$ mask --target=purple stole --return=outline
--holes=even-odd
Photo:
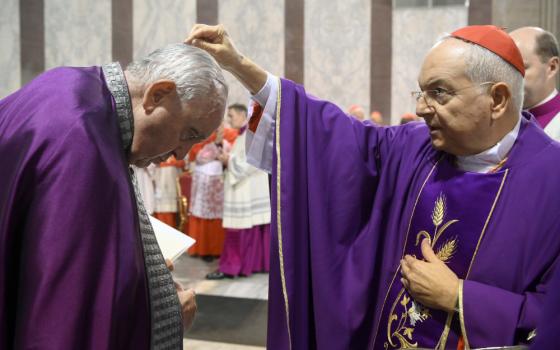
[[[483,174],[464,172],[454,167],[448,157],[442,157],[423,182],[410,217],[402,218],[409,222],[404,242],[403,252],[422,260],[421,241],[427,238],[438,257],[443,261],[462,279],[468,279],[470,268],[473,263],[500,194],[508,172],[505,170],[494,173]],[[451,326],[453,319],[457,317],[458,313],[448,314],[440,310],[430,309],[415,301],[405,289],[400,281],[400,266],[396,268],[382,308],[380,322],[375,339],[374,349],[395,349],[420,347],[445,349],[450,330],[455,343],[459,335]]]

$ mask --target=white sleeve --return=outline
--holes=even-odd
[[[279,87],[279,79],[268,72],[266,83],[258,93],[252,96],[252,100],[263,107],[263,114],[260,120],[255,133],[247,129],[246,144],[246,148],[247,162],[252,165],[268,173],[272,173],[272,161],[274,142],[274,136],[276,115],[277,95]]]

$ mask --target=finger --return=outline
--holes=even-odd
[[[198,27],[193,29],[185,41],[186,44],[191,44],[194,39],[203,39],[213,41],[223,35],[224,31],[223,26],[215,26],[201,25]]]
[[[421,244],[421,248],[423,256],[426,260],[427,261],[431,263],[440,262],[439,258],[437,257],[429,243],[428,239],[424,239]]]
[[[408,264],[405,260],[401,260],[401,273],[404,277],[408,277],[410,273],[410,268]]]
[[[189,35],[196,31],[197,30],[205,26],[207,26],[207,25],[199,23],[195,23],[197,24],[194,24],[189,34]]]
[[[191,294],[192,294],[193,297],[196,297],[196,293],[194,289],[192,288],[190,288],[185,291],[190,293]]]
[[[207,25],[203,24],[195,24],[192,28],[189,34],[185,40],[184,39],[184,43],[188,44],[192,43],[190,42],[199,35],[198,33],[206,29]]]
[[[217,44],[213,44],[206,41],[204,41],[200,39],[194,39],[191,44],[191,45],[199,48],[211,54],[215,54],[216,53],[218,49]]]
[[[405,278],[401,278],[400,280],[404,287],[408,290],[410,290],[410,286],[409,281]]]
[[[167,268],[168,268],[169,271],[173,271],[174,270],[174,266],[173,262],[169,259],[165,259],[165,263]]]
[[[412,265],[418,260],[416,259],[410,255],[406,255],[404,258],[405,262],[410,266],[408,267],[412,267]]]

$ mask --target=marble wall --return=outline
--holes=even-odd
[[[306,0],[305,5],[305,31],[304,50],[305,60],[304,75],[306,90],[317,97],[331,101],[339,105],[343,110],[347,110],[350,105],[359,104],[369,111],[370,95],[370,1],[364,0],[329,1],[315,0]]]
[[[411,91],[418,90],[417,78],[425,55],[441,35],[451,32],[456,29],[467,25],[467,7],[461,6],[450,6],[446,7],[424,8],[415,7],[393,9],[392,69],[392,93],[391,114],[392,124],[397,124],[404,113],[415,113],[415,102],[410,95]]]
[[[72,66],[89,66],[111,61],[112,56],[111,47],[112,40],[111,25],[111,0],[81,1],[53,0],[45,0],[45,69],[63,65]]]
[[[19,88],[21,78],[20,57],[19,0],[2,0],[2,9],[0,12],[0,44],[2,48],[0,51],[0,98],[4,97]]]
[[[266,70],[278,76],[282,76],[284,72],[284,0],[257,1],[251,0],[220,0],[218,21],[226,26],[238,49],[244,54],[260,65]],[[230,74],[226,72],[226,77],[229,87],[228,104],[237,102],[247,104],[249,97],[247,90]]]
[[[162,0],[133,0],[133,58],[138,58],[158,48],[174,42],[181,42],[188,34],[193,26],[196,22],[196,0],[165,0],[165,6],[162,6]]]

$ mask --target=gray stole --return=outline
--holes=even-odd
[[[182,349],[183,332],[181,307],[171,274],[167,268],[139,192],[138,184],[132,168],[130,168],[130,176],[134,189],[138,211],[139,223],[143,249],[145,267],[148,283],[151,320],[151,342],[150,346],[152,350],[175,349]],[[107,85],[115,101],[123,145],[126,155],[130,152],[134,128],[131,102],[124,74],[119,63],[112,63],[102,66],[103,71]]]

